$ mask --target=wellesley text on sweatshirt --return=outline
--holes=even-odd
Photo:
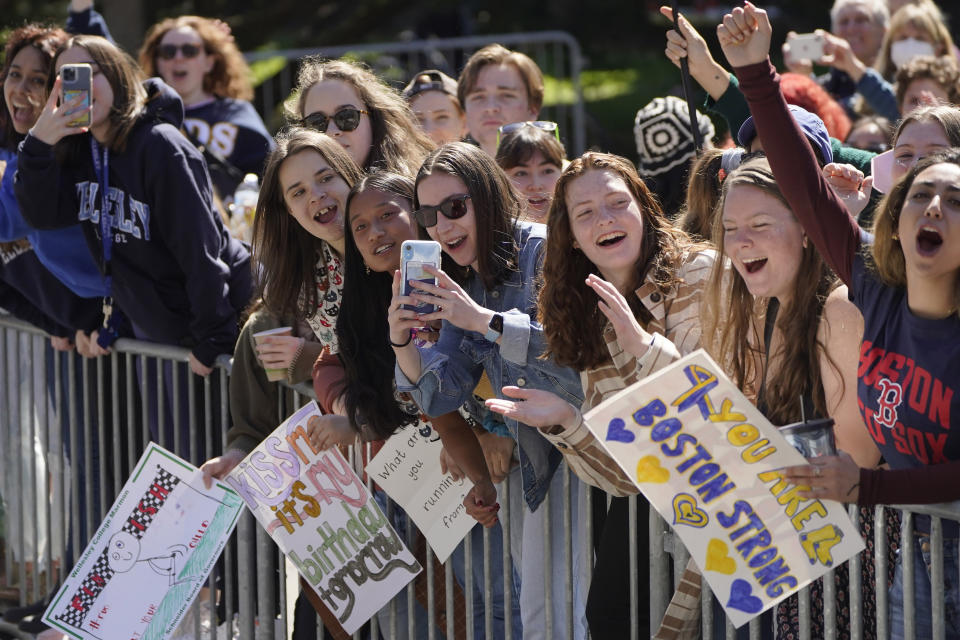
[[[213,207],[210,177],[201,153],[178,131],[184,116],[179,95],[157,78],[146,82],[148,101],[123,150],[109,153],[108,209],[106,213],[112,236],[113,297],[129,319],[138,338],[190,348],[200,362],[210,367],[218,354],[232,353],[237,331],[237,316],[250,299],[252,283],[247,246],[231,238]],[[70,144],[70,154],[55,154],[55,149],[29,134],[21,144],[15,190],[24,219],[37,229],[52,229],[80,223],[88,246],[100,269],[104,269],[100,224],[101,210],[100,186],[90,149],[90,134],[78,134],[58,144]]]

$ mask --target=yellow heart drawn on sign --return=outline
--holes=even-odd
[[[681,524],[687,525],[698,528],[702,528],[708,524],[709,518],[706,512],[698,508],[696,500],[692,495],[681,493],[673,498],[674,521],[674,525]]]
[[[708,542],[706,561],[705,566],[706,570],[712,571],[728,575],[733,575],[736,571],[736,561],[728,555],[728,548],[725,542],[717,538],[713,538]]]
[[[638,461],[636,469],[637,482],[664,483],[669,479],[669,471],[661,466],[657,457],[650,455],[642,458]]]

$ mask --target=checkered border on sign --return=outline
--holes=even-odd
[[[65,603],[64,610],[56,616],[57,620],[80,630],[89,611],[90,607],[113,576],[115,572],[109,567],[108,555],[109,547],[105,546],[81,586],[70,600]],[[130,534],[140,540],[156,515],[140,511],[140,503],[145,507],[154,507],[159,511],[166,499],[158,497],[148,489],[129,516],[121,530]],[[178,477],[158,466],[156,475],[150,486],[151,490],[155,484],[164,489],[168,496],[180,481]],[[143,524],[143,530],[130,523],[134,519]],[[73,605],[76,601],[80,604],[79,608]]]

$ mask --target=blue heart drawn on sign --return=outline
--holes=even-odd
[[[635,434],[625,428],[625,422],[619,418],[615,418],[610,421],[606,438],[607,441],[616,441],[626,443],[632,443],[635,438]]]
[[[762,608],[762,599],[752,595],[752,587],[748,582],[742,579],[735,579],[732,583],[731,588],[730,597],[727,603],[728,607],[740,610],[751,614],[759,612]]]

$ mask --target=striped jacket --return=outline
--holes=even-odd
[[[604,338],[612,360],[592,369],[581,372],[581,380],[586,396],[580,412],[585,413],[622,390],[700,347],[701,330],[700,311],[701,300],[717,255],[714,250],[687,252],[679,269],[680,283],[665,295],[649,278],[634,293],[653,317],[644,329],[654,336],[648,351],[639,359],[621,349],[612,325],[608,322],[604,331]],[[542,434],[562,452],[569,466],[582,481],[599,488],[614,496],[634,495],[638,492],[634,484],[606,452],[580,416],[577,424],[569,429],[558,426],[540,430]]]

